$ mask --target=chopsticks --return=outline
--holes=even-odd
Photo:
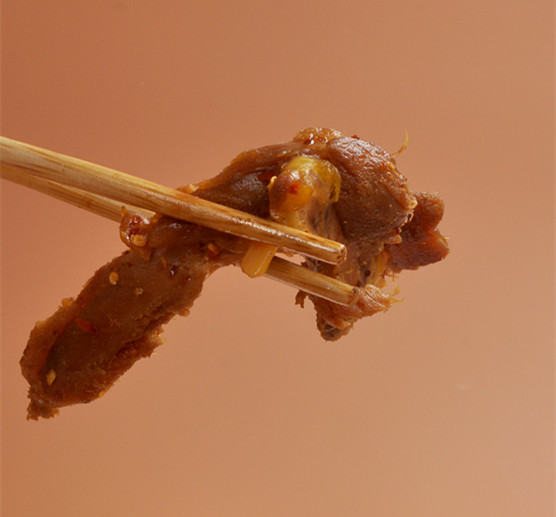
[[[344,259],[346,250],[342,244],[263,219],[118,171],[4,137],[0,137],[0,172],[2,178],[23,185],[113,220],[120,222],[122,205],[127,205],[129,210],[147,215],[157,212],[241,237],[269,244],[328,262],[337,263]],[[274,257],[265,275],[308,293],[344,305],[351,305],[362,293],[352,286],[278,257]]]
[[[242,237],[274,245],[328,262],[334,263],[341,262],[345,256],[345,248],[341,244],[238,211],[182,192],[105,167],[3,137],[0,137],[0,145],[2,168],[16,169],[36,176],[121,202],[159,212],[166,215]]]

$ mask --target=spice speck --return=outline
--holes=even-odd
[[[45,377],[47,385],[50,386],[52,385],[56,378],[56,372],[52,369],[50,370],[49,370]]]

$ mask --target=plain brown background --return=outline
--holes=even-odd
[[[34,322],[51,315],[62,298],[76,294],[95,269],[123,250],[116,224],[2,181],[2,515],[6,517],[41,516],[358,516],[548,517],[553,511],[554,169],[554,5],[549,0],[379,1],[152,1],[105,0],[93,2],[2,0],[2,134],[176,187],[212,176],[241,150],[287,139],[306,125],[328,126],[369,139],[395,152],[408,130],[411,144],[398,161],[414,190],[439,190],[447,203],[442,229],[450,238],[452,253],[443,263],[400,276],[403,304],[360,323],[342,342],[324,343],[316,332],[312,310],[293,306],[294,291],[266,279],[250,280],[231,268],[212,277],[188,318],[172,320],[165,332],[166,344],[150,359],[138,363],[101,401],[67,409],[51,421],[26,422],[26,386],[17,364]]]

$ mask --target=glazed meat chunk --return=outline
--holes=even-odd
[[[316,312],[317,326],[324,339],[337,339],[346,334],[358,319],[389,308],[392,298],[383,289],[386,277],[405,269],[414,269],[443,259],[448,253],[447,241],[436,228],[443,215],[442,199],[436,194],[411,192],[393,157],[379,147],[356,137],[345,137],[335,130],[310,128],[300,132],[289,142],[267,146],[241,153],[217,176],[185,190],[205,199],[341,242],[347,249],[346,260],[337,266],[306,258],[304,266],[354,286],[356,297],[348,307],[309,294]],[[206,279],[219,267],[238,264],[250,276],[262,275],[278,249],[160,215],[147,219],[125,212],[119,232],[128,249],[96,272],[76,298],[64,300],[55,314],[34,326],[21,361],[22,373],[30,384],[28,417],[34,419],[54,416],[61,407],[95,400],[141,357],[147,357],[161,342],[158,336],[164,324],[177,314],[188,314]],[[298,293],[297,302],[303,304],[307,293]]]

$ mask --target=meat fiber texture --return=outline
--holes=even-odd
[[[290,142],[263,147],[241,153],[219,175],[187,190],[202,198],[265,218],[275,217],[280,212],[269,208],[284,202],[291,180],[286,171],[294,158],[301,157],[324,161],[339,179],[340,191],[325,202],[312,204],[296,219],[301,228],[344,243],[347,249],[347,259],[337,266],[306,259],[305,266],[341,280],[358,288],[363,295],[348,307],[309,295],[316,312],[318,329],[325,340],[337,339],[346,334],[358,319],[389,308],[392,296],[382,291],[387,277],[404,269],[414,269],[443,259],[448,253],[447,241],[436,228],[443,215],[443,202],[437,193],[411,193],[405,177],[399,172],[394,158],[379,147],[356,137],[344,137],[335,130],[310,128],[298,133]],[[148,220],[127,212],[122,219],[120,233],[129,249],[98,270],[75,299],[66,299],[54,315],[35,325],[20,362],[23,375],[30,384],[28,418],[53,417],[61,407],[95,400],[140,358],[149,356],[160,343],[159,334],[164,324],[177,314],[188,314],[207,277],[219,267],[239,264],[249,245],[242,239],[185,222],[157,215]],[[297,302],[302,304],[306,293],[298,293]],[[319,194],[311,183],[314,200]],[[373,296],[363,296],[371,287]]]

